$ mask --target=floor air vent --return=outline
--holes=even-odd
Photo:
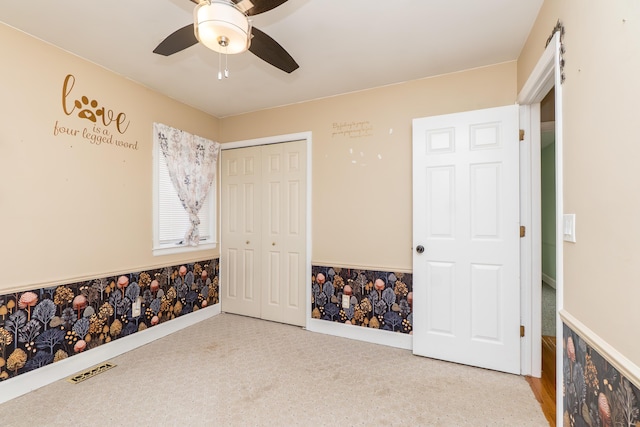
[[[76,384],[91,378],[114,367],[118,366],[111,363],[104,363],[93,367],[83,372],[77,374],[67,379],[68,382]]]

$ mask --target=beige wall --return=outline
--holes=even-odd
[[[313,131],[312,183],[312,256],[314,264],[357,266],[394,270],[411,270],[412,224],[412,154],[411,125],[414,118],[506,105],[516,101],[516,62],[511,62],[482,68],[278,108],[222,119],[220,141],[227,142],[306,131]]]
[[[637,100],[640,90],[640,6],[636,0],[622,0],[613,2],[570,0],[546,0],[518,63],[518,88],[522,86],[542,51],[546,40],[558,19],[565,25],[565,81],[563,85],[564,149],[564,212],[576,214],[576,243],[564,243],[565,309],[634,363],[640,366],[640,340],[637,335],[640,267],[640,200],[638,193],[640,179]]]
[[[0,49],[2,56],[0,76],[0,223],[2,228],[0,254],[0,293],[58,283],[179,263],[183,261],[205,259],[217,256],[218,251],[207,251],[185,256],[152,257],[152,122],[157,121],[212,139],[218,139],[218,120],[53,47],[0,24]],[[75,84],[69,95],[68,108],[84,95],[117,114],[124,113],[129,126],[122,134],[113,124],[102,126],[113,138],[137,145],[136,149],[107,144],[96,145],[81,136],[84,128],[93,133],[94,122],[77,117],[77,111],[67,116],[62,107],[62,89],[67,74],[75,75]],[[79,130],[75,136],[62,133],[54,134],[55,124]]]

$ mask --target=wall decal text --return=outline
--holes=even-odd
[[[65,78],[62,87],[62,110],[66,116],[75,116],[81,119],[87,120],[92,123],[87,126],[69,126],[56,119],[53,129],[53,136],[71,136],[81,138],[95,145],[107,144],[123,148],[138,149],[138,142],[130,142],[114,136],[113,129],[122,135],[129,129],[130,122],[124,112],[117,112],[99,105],[98,101],[83,95],[77,97],[72,95],[76,80],[72,74],[68,74]]]
[[[332,126],[332,138],[338,136],[346,137],[351,138],[356,138],[369,137],[373,135],[373,128],[372,124],[368,121],[353,121],[351,122],[334,122]]]
[[[75,77],[70,74],[65,77],[62,92],[62,107],[66,115],[72,115],[76,109],[81,110],[77,113],[77,117],[89,120],[96,123],[100,117],[102,124],[106,127],[114,124],[119,133],[124,134],[129,126],[129,121],[126,120],[126,115],[124,112],[116,113],[111,109],[107,110],[103,107],[98,108],[98,102],[94,99],[90,100],[87,96],[82,95],[80,99],[76,99],[69,105],[69,98],[75,84]]]

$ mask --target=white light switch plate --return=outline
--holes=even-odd
[[[563,214],[563,240],[569,242],[576,243],[575,219],[576,214]]]

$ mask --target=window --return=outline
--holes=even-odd
[[[198,215],[200,222],[199,228],[200,242],[198,246],[191,246],[184,244],[184,237],[190,225],[189,217],[176,193],[168,171],[165,157],[162,152],[158,141],[154,137],[153,158],[153,255],[161,255],[216,248],[216,179],[213,184]]]

